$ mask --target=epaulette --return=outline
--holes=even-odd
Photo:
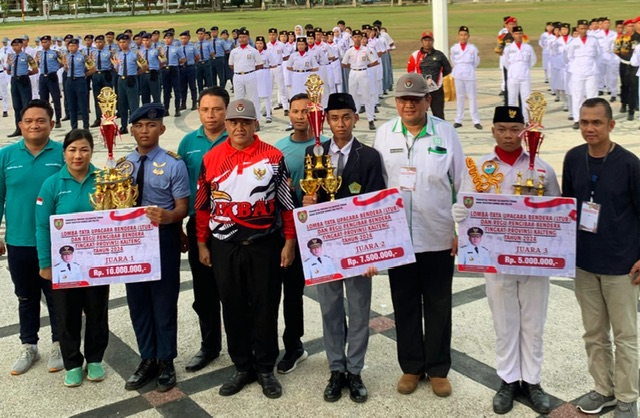
[[[178,154],[172,151],[166,150],[166,153],[171,156],[177,160],[180,160],[181,158]]]
[[[116,165],[118,165],[124,162],[124,160],[125,162],[127,158],[128,157],[124,156],[120,158],[119,158],[116,163]]]

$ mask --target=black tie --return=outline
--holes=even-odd
[[[47,51],[44,51],[43,55],[44,61],[44,70],[45,74],[48,74],[47,54]]]
[[[344,169],[344,153],[343,155],[342,151],[338,151],[338,155],[339,155],[338,159],[337,168],[337,172],[338,176],[341,176]]]
[[[213,46],[214,58],[217,57],[216,48],[216,42],[217,38],[214,38],[213,42]]]
[[[98,51],[97,64],[98,71],[101,71],[101,66],[102,68],[101,61],[101,51]]]
[[[127,77],[127,53],[124,53],[124,57],[123,72],[123,76],[126,77]]]
[[[148,52],[149,54],[149,50],[147,48],[145,51],[145,59],[147,62],[148,64],[149,57]]]
[[[71,77],[75,77],[75,70],[74,72],[75,66],[75,55],[72,55],[71,60],[71,67],[70,65],[71,73]]]
[[[186,51],[186,46],[183,46],[183,53],[185,57],[186,60],[185,65],[189,64],[188,63],[188,61]]]
[[[147,158],[147,155],[141,155],[139,159],[140,164],[138,170],[136,178],[136,183],[138,186],[138,197],[136,200],[136,206],[140,206],[142,203],[142,197],[144,186],[144,176],[145,178],[144,172],[145,172],[144,168],[144,164]]]
[[[319,257],[317,258],[320,264],[322,264],[321,258]]]
[[[478,248],[476,247],[474,247],[476,253],[479,253]]]
[[[71,268],[70,263],[67,263],[68,269],[70,272]]]
[[[18,67],[19,55],[21,54],[17,54],[15,55],[14,72],[14,76],[17,77],[18,77]]]
[[[204,61],[203,44],[202,40],[200,43],[200,60],[203,61]]]

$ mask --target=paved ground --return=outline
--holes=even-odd
[[[68,389],[62,385],[63,373],[47,374],[46,363],[51,344],[49,340],[49,317],[43,308],[40,351],[45,355],[30,371],[22,376],[11,376],[9,372],[19,348],[16,299],[6,265],[6,257],[0,257],[0,267],[0,384],[4,394],[0,403],[0,417],[130,416],[149,417],[268,416],[473,417],[493,416],[491,399],[500,382],[495,373],[494,334],[482,277],[457,274],[454,280],[453,337],[452,396],[444,400],[434,396],[428,384],[422,383],[417,391],[409,396],[397,394],[395,385],[401,373],[396,361],[394,319],[387,278],[383,275],[374,278],[370,343],[363,378],[370,392],[370,400],[364,404],[355,404],[346,397],[334,404],[323,402],[322,391],[329,375],[321,337],[321,318],[315,288],[305,289],[305,347],[311,356],[291,374],[280,378],[284,391],[282,399],[267,400],[255,383],[237,395],[226,398],[218,396],[218,387],[234,372],[226,350],[213,364],[198,373],[186,373],[184,366],[199,347],[200,339],[196,316],[191,307],[193,301],[192,284],[186,258],[183,258],[181,295],[179,301],[178,356],[175,362],[179,381],[177,388],[165,394],[154,392],[152,385],[135,392],[124,391],[124,382],[137,366],[139,358],[126,303],[124,285],[111,286],[110,321],[110,342],[105,359],[107,379],[99,384],[85,382],[80,388]],[[578,307],[573,294],[573,280],[553,277],[545,339],[545,361],[543,369],[543,386],[552,397],[554,408],[550,417],[582,416],[571,403],[591,389],[581,337],[582,329]],[[479,71],[479,100],[484,131],[475,131],[468,116],[459,132],[466,154],[474,157],[490,152],[493,142],[490,132],[493,107],[500,104],[498,68]],[[549,106],[544,121],[546,136],[541,155],[554,166],[559,175],[564,154],[569,148],[582,143],[579,133],[571,129],[567,115],[548,93]],[[183,135],[200,126],[196,112],[187,111],[182,118],[166,118],[168,129],[160,142],[165,148],[175,150]],[[618,125],[613,133],[614,141],[639,153],[638,122],[629,122],[616,112]],[[281,110],[274,113],[274,123],[263,126],[260,136],[271,143],[284,136],[285,119]],[[378,126],[395,115],[393,98],[385,96],[378,117]],[[509,416],[532,417],[537,415],[523,403],[518,402]],[[118,157],[134,148],[133,138],[126,136],[115,150]],[[359,122],[356,136],[369,143],[373,137],[365,122]],[[547,91],[540,69],[534,70],[534,90]],[[12,118],[1,119],[0,138],[13,131]],[[106,159],[106,152],[98,146],[94,161],[100,164]],[[53,139],[61,140],[70,127],[66,123],[64,129],[54,130]],[[456,103],[447,103],[447,120],[453,120]],[[9,144],[10,140],[0,139],[0,145]]]

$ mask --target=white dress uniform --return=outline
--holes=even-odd
[[[263,98],[265,100],[266,116],[269,120],[272,115],[272,103],[273,83],[271,70],[270,68],[273,64],[274,54],[269,49],[265,49],[259,52],[263,63],[263,68],[256,70],[257,78],[257,87],[260,106]],[[262,110],[261,107],[256,108],[258,120],[262,114]]]
[[[234,97],[235,100],[244,99],[251,100],[254,104],[255,108],[259,110],[259,99],[257,87],[257,81],[256,66],[262,65],[262,59],[258,51],[250,45],[246,45],[245,47],[239,46],[232,50],[229,57],[229,65],[233,67],[234,77],[233,75]]]
[[[376,106],[379,102],[379,98],[383,95],[383,87],[382,83],[383,77],[382,55],[387,52],[388,47],[385,44],[383,39],[377,38],[369,38],[368,40],[367,47],[371,48],[375,52],[378,57],[379,65],[369,68],[368,73],[370,74],[371,94],[374,95]]]
[[[78,282],[83,280],[81,269],[81,267],[78,263],[74,262],[68,263],[60,262],[53,267],[55,272],[53,276],[58,278],[58,281],[53,283],[65,283]]]
[[[543,335],[547,312],[549,288],[549,276],[525,276],[485,273],[487,297],[492,314],[496,336],[497,374],[507,383],[523,380],[531,384],[540,384],[543,358]],[[529,154],[524,150],[513,166],[504,163],[494,152],[476,160],[476,166],[480,168],[485,161],[491,160],[497,163],[499,172],[505,176],[501,186],[502,193],[513,193],[512,185],[516,183],[518,172],[529,173]],[[541,159],[536,158],[534,171],[536,179],[539,174],[545,174],[546,196],[560,196],[560,189],[556,175],[552,167]],[[467,173],[461,192],[476,192],[471,177]],[[487,193],[495,193],[493,186]],[[523,188],[523,194],[530,194],[527,190]]]
[[[286,88],[287,94],[289,98],[293,96],[290,92],[291,82],[291,72],[287,70],[289,63],[288,59],[296,52],[296,45],[295,41],[293,42],[287,42],[285,45],[285,49],[286,53],[284,54],[287,58],[287,60],[283,62],[283,75],[284,81]]]
[[[503,53],[504,58],[504,65],[507,71],[508,106],[518,106],[518,98],[520,97],[522,102],[523,112],[526,122],[528,117],[526,110],[528,106],[526,102],[531,92],[531,83],[530,70],[536,63],[537,59],[534,51],[530,44],[523,42],[519,46],[514,42],[506,46]]]
[[[553,89],[563,102],[563,106],[564,110],[568,110],[568,97],[567,84],[567,65],[564,60],[564,52],[569,42],[574,38],[568,35],[566,36],[560,36],[550,43],[551,78],[551,88]]]
[[[305,84],[309,75],[318,70],[318,64],[314,55],[306,51],[301,55],[299,51],[296,51],[291,54],[287,63],[291,81],[291,97],[295,96],[296,94],[305,93],[306,89]]]
[[[637,44],[632,53],[632,55],[630,59],[630,65],[636,67],[640,67],[640,44]],[[640,78],[640,69],[636,72],[636,76]],[[639,98],[638,99],[638,103],[640,103],[640,89],[638,93]]]
[[[374,121],[374,109],[376,97],[371,96],[370,80],[367,71],[369,65],[375,63],[379,63],[377,55],[374,51],[365,46],[360,46],[357,50],[355,46],[348,49],[342,60],[342,64],[346,64],[350,65],[348,91],[353,96],[357,109],[364,105],[367,116],[367,120],[370,122]]]
[[[10,101],[8,93],[8,84],[10,80],[10,76],[8,76],[4,70],[5,64],[10,51],[13,51],[9,45],[4,47],[0,48],[0,98],[2,101],[3,108],[3,112],[8,112],[9,108],[9,101]]]
[[[540,36],[538,43],[541,49],[542,62],[542,66],[544,71],[545,78],[545,82],[549,81],[552,77],[550,58],[550,43],[555,40],[555,36],[551,33],[544,31]]]
[[[469,101],[469,106],[473,124],[479,124],[480,120],[477,102],[477,89],[476,74],[475,70],[480,62],[480,57],[478,49],[472,44],[467,43],[464,47],[458,42],[450,48],[450,60],[452,67],[452,77],[453,75],[456,90],[457,108],[455,122],[461,124],[464,118],[465,100],[466,96]]]
[[[269,66],[272,80],[271,83],[272,86],[277,85],[278,91],[278,103],[282,104],[284,110],[289,110],[289,98],[284,78],[284,68],[283,63],[285,63],[284,58],[288,57],[289,53],[285,46],[285,44],[278,40],[274,42],[267,42],[266,45],[267,49],[271,54],[271,59]]]
[[[470,244],[461,247],[459,256],[458,261],[460,265],[469,265],[486,266],[490,266],[494,264],[491,261],[489,250],[483,246],[474,246]]]
[[[327,48],[331,51],[330,53],[335,59],[331,61],[328,71],[331,73],[332,83],[330,87],[330,93],[338,93],[342,92],[342,74],[340,62],[341,62],[341,57],[340,52],[338,46],[335,42],[327,43]]]
[[[330,84],[328,71],[330,63],[328,50],[324,47],[323,42],[319,43],[315,43],[309,46],[309,53],[314,56],[318,64],[318,74],[326,87]],[[321,99],[322,107],[326,108],[328,101],[329,94],[323,94]]]
[[[610,30],[599,30],[596,36],[600,49],[600,55],[597,63],[598,71],[598,91],[604,91],[605,89],[610,93],[612,97],[617,97],[618,93],[618,88],[617,81],[619,74],[619,62],[618,58],[613,52],[614,45],[617,38],[617,32]]]
[[[332,259],[326,255],[322,255],[318,257],[314,256],[309,257],[303,262],[303,266],[305,273],[305,278],[316,278],[331,275],[337,273]]]
[[[572,101],[572,110],[574,121],[578,121],[580,106],[585,99],[597,97],[598,92],[597,85],[597,64],[600,54],[600,48],[597,41],[594,37],[588,36],[584,39],[578,37],[572,40],[567,46],[565,50],[565,59],[568,63],[568,71],[570,74],[570,89]]]

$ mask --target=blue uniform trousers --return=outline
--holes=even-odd
[[[175,107],[176,111],[179,111],[181,101],[180,80],[180,71],[179,67],[171,66],[173,67],[166,67],[161,70],[163,91],[163,103],[166,111],[168,112],[169,110],[171,99],[171,94],[173,90],[175,102]]]
[[[173,360],[177,355],[177,307],[180,284],[180,254],[181,244],[179,230],[180,224],[173,224],[169,225],[161,225],[159,230],[161,267],[161,280],[155,281],[126,284],[127,300],[140,354],[142,359]]]
[[[138,77],[134,75],[135,76],[119,76],[117,91],[118,103],[118,112],[121,119],[121,126],[125,128],[128,124],[129,115],[139,108],[139,90]]]
[[[213,86],[212,78],[211,65],[210,66],[211,59],[206,61],[202,61],[196,64],[196,77],[197,83],[198,93],[201,93],[204,88]]]
[[[98,101],[98,97],[100,93],[102,88],[108,87],[112,87],[113,76],[110,69],[105,71],[101,71],[93,74],[93,93],[94,103],[96,114],[96,120],[101,120],[102,112],[99,107]]]
[[[196,71],[194,65],[186,65],[181,68],[180,73],[180,78],[181,100],[182,107],[186,107],[187,95],[187,86],[191,93],[191,98],[193,103],[195,103],[197,99],[196,82]]]
[[[41,99],[49,103],[49,97],[51,97],[51,101],[53,101],[56,122],[60,122],[61,118],[61,95],[58,80],[57,72],[52,72],[48,74],[41,74],[39,80],[39,94]]]
[[[21,119],[21,112],[22,110],[32,98],[32,91],[29,76],[25,75],[26,76],[17,76],[11,78],[11,88],[12,104],[14,111],[15,123],[16,129],[19,129],[19,123]]]
[[[83,125],[83,129],[89,129],[89,123],[87,93],[87,85],[84,76],[80,77],[69,77],[68,75],[65,86],[65,95],[67,98],[69,109],[68,115],[70,119],[72,129],[78,128],[78,114],[81,114]]]
[[[210,61],[211,70],[212,74],[212,78],[213,86],[219,86],[224,88],[226,84],[227,78],[226,72],[227,64],[225,57],[216,57]]]
[[[161,85],[160,72],[159,70],[150,70],[149,72],[141,74],[139,77],[140,85],[140,92],[143,104],[152,102],[157,103],[161,103],[160,96]]]

